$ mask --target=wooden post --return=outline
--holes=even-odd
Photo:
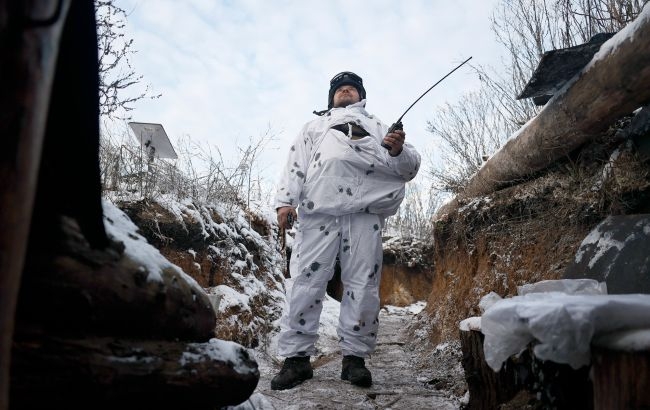
[[[469,398],[468,409],[474,410],[483,409],[497,409],[500,404],[505,403],[512,399],[523,386],[519,383],[515,371],[515,367],[508,363],[497,373],[486,364],[483,348],[484,335],[480,331],[474,330],[460,330],[460,339],[463,357],[462,364],[468,386]]]
[[[640,330],[632,330],[608,334],[596,340],[592,345],[592,377],[594,389],[594,406],[595,410],[616,409],[650,409],[650,343],[650,329],[644,329]]]
[[[9,0],[0,0],[0,76],[2,83],[0,95],[0,134],[3,140],[3,147],[0,151],[0,233],[0,410],[8,409],[9,372],[16,302],[27,244],[46,120],[60,36],[69,4],[68,0],[55,0],[23,3]]]
[[[485,363],[483,347],[484,336],[479,330],[460,330],[460,337],[463,356],[462,362],[469,391],[468,409],[497,409],[506,404],[505,408],[519,408],[532,402],[544,408],[575,409],[593,409],[592,388],[589,378],[589,367],[585,366],[579,369],[572,369],[568,364],[560,364],[550,361],[541,361],[535,357],[530,346],[519,355],[510,357],[497,373]],[[629,408],[631,407],[614,407],[609,408]]]

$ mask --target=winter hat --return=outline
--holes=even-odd
[[[328,100],[328,109],[331,109],[333,104],[333,97],[336,90],[340,87],[344,85],[350,85],[354,86],[357,90],[359,94],[361,99],[366,99],[366,92],[363,86],[363,81],[359,76],[352,72],[348,71],[344,71],[334,76],[330,81],[330,86]]]

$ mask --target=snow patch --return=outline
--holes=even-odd
[[[501,296],[496,293],[492,291],[491,292],[481,298],[479,302],[479,307],[482,313],[483,313],[496,302],[502,299]]]
[[[532,293],[555,292],[559,292],[569,294],[590,294],[594,295],[603,294],[607,294],[607,287],[605,282],[601,282],[591,279],[572,279],[570,280],[546,280],[531,284],[527,284],[517,287],[518,295],[521,296]]]
[[[596,346],[602,347],[613,350],[626,351],[645,351],[650,350],[650,329],[636,329],[632,330],[629,330],[607,334],[596,338],[593,343]]]
[[[459,329],[462,331],[470,331],[472,330],[477,331],[481,331],[481,317],[471,317],[461,321],[459,324]]]
[[[589,262],[588,265],[590,269],[597,263],[599,259],[607,253],[610,249],[614,248],[619,252],[625,247],[625,242],[618,241],[612,238],[613,232],[607,229],[603,232],[599,229],[603,229],[607,225],[606,221],[602,223],[595,229],[591,231],[581,244],[575,258],[576,262],[580,263],[586,251],[586,247],[589,245],[596,245],[596,250],[595,254]],[[626,242],[635,238],[632,234],[630,237],[626,238]]]
[[[119,241],[123,242],[125,248],[124,252],[130,259],[141,265],[141,269],[147,272],[147,281],[163,282],[161,272],[167,269],[171,269],[177,272],[181,278],[185,280],[189,285],[199,292],[204,293],[203,289],[195,280],[176,265],[168,261],[157,249],[147,242],[145,238],[138,233],[138,228],[125,213],[107,199],[102,199],[102,204],[104,212],[104,225],[108,235]]]
[[[583,72],[589,71],[597,62],[606,58],[611,54],[614,53],[621,44],[626,41],[634,42],[637,30],[650,18],[650,7],[646,4],[641,12],[634,21],[626,26],[602,45],[599,50],[592,59],[582,71]]]
[[[219,311],[223,312],[232,307],[238,307],[246,311],[250,311],[251,309],[249,304],[250,298],[247,294],[243,294],[226,285],[219,285],[208,290],[208,293],[219,297]]]
[[[426,301],[419,301],[415,303],[405,307],[399,307],[390,305],[386,305],[382,308],[388,313],[392,315],[415,315],[420,313],[426,306]]]
[[[234,370],[241,374],[258,372],[257,367],[250,367],[244,360],[247,356],[246,350],[240,345],[236,343],[212,338],[207,344],[203,343],[189,343],[187,347],[189,351],[184,351],[179,361],[181,366],[208,361],[219,361],[231,364]]]

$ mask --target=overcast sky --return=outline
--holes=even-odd
[[[253,0],[222,1],[212,0],[118,0],[116,4],[128,11],[127,36],[133,37],[136,53],[131,59],[134,68],[161,98],[136,103],[132,121],[161,123],[174,144],[178,137],[188,135],[192,140],[219,148],[228,161],[236,156],[236,147],[248,145],[249,137],[257,138],[269,128],[278,139],[269,146],[260,164],[271,184],[283,165],[287,147],[304,123],[314,118],[312,111],[326,108],[330,77],[341,71],[353,71],[362,77],[367,93],[367,109],[389,125],[421,94],[454,67],[472,55],[471,63],[496,66],[502,53],[491,32],[489,18],[497,0],[407,0],[275,1]],[[478,80],[466,65],[431,91],[403,119],[407,138],[423,154],[436,148],[433,136],[425,129],[437,106],[458,100],[462,94],[477,87]]]

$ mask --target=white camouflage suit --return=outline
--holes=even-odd
[[[404,196],[405,183],[415,177],[420,165],[420,156],[411,144],[405,143],[399,156],[393,157],[380,144],[389,128],[365,110],[365,100],[345,107],[332,109],[326,114],[306,124],[290,148],[287,164],[278,186],[275,207],[297,206],[298,218],[296,226],[297,231],[290,264],[291,277],[295,278],[291,294],[281,322],[282,331],[278,343],[278,354],[287,357],[314,355],[320,315],[328,281],[332,278],[337,254],[340,258],[342,282],[344,287],[337,333],[342,354],[366,357],[375,350],[378,325],[379,301],[379,288],[382,260],[381,229],[386,217],[395,214]],[[351,122],[356,124],[372,135],[356,139],[330,127]]]

